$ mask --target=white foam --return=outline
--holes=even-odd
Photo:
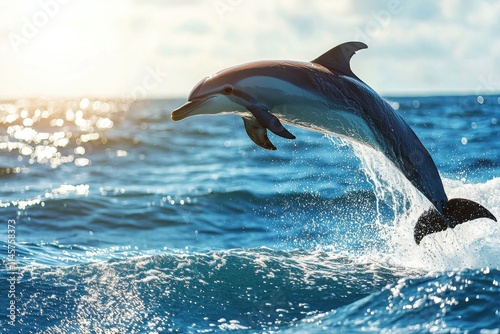
[[[459,225],[455,228],[427,236],[422,241],[420,246],[400,243],[394,247],[393,259],[407,266],[416,267],[433,271],[472,268],[500,268],[500,243],[500,224],[488,219],[479,219]],[[484,183],[474,184],[466,184],[459,181],[444,179],[445,190],[450,198],[466,198],[478,202],[490,210],[496,217],[500,216],[499,206],[500,202],[500,178],[495,178]],[[413,218],[418,220],[418,215]]]
[[[380,261],[393,265],[430,271],[438,271],[471,268],[500,268],[500,224],[488,219],[479,219],[459,225],[455,228],[427,236],[422,241],[420,245],[416,245],[413,235],[413,228],[420,215],[431,206],[430,202],[409,182],[383,154],[358,144],[349,143],[362,165],[367,178],[372,185],[377,199],[377,207],[382,202],[388,205],[394,213],[394,220],[388,224],[379,215],[377,223],[383,231],[381,237],[385,239],[384,249],[368,250],[359,260]],[[465,198],[481,204],[491,211],[496,217],[500,217],[500,178],[495,178],[486,182],[476,184],[443,178],[444,187],[449,198]]]

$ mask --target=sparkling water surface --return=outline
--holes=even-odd
[[[288,127],[298,139],[291,141],[269,134],[278,151],[266,151],[256,146],[246,135],[242,121],[238,116],[192,117],[176,124],[170,120],[170,112],[184,100],[148,100],[131,103],[108,99],[81,98],[77,99],[25,99],[0,102],[0,204],[2,263],[0,271],[0,329],[7,333],[159,333],[163,332],[206,333],[225,331],[250,332],[470,332],[499,333],[500,323],[500,224],[483,218],[425,238],[420,246],[415,245],[412,232],[416,219],[431,205],[379,152],[317,133]],[[463,197],[479,202],[500,218],[500,96],[459,96],[447,97],[390,98],[391,105],[404,117],[431,153],[442,176],[449,197]]]

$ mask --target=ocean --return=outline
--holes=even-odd
[[[0,102],[0,244],[1,248],[0,289],[0,329],[6,333],[212,333],[225,331],[261,333],[369,332],[378,333],[435,332],[444,333],[500,333],[500,223],[482,219],[460,225],[454,229],[425,237],[419,247],[413,241],[413,225],[430,204],[379,152],[329,136],[288,126],[298,139],[288,140],[269,134],[278,151],[267,151],[256,146],[247,136],[239,116],[199,116],[175,124],[170,118],[171,110],[185,102],[181,99],[126,101],[112,99],[80,98],[4,100]],[[387,99],[415,131],[436,162],[449,197],[463,197],[480,203],[500,218],[500,96],[476,96],[398,97]]]

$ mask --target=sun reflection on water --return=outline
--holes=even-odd
[[[116,121],[116,115],[129,108],[127,104],[115,101],[85,98],[73,100],[20,100],[0,103],[0,152],[3,152],[0,165],[3,174],[22,172],[20,168],[35,164],[49,164],[53,169],[63,164],[72,163],[80,168],[90,165],[91,161],[85,154],[90,146],[106,143],[105,131],[112,129]]]

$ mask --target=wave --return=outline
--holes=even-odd
[[[279,251],[266,248],[240,249],[202,253],[188,253],[168,252],[163,254],[138,256],[104,262],[63,267],[27,267],[18,273],[21,278],[16,287],[16,292],[23,296],[23,303],[19,304],[20,314],[30,314],[20,325],[46,333],[67,332],[83,326],[92,331],[105,331],[109,329],[131,330],[130,323],[137,330],[148,328],[152,330],[172,329],[189,331],[221,329],[257,329],[274,330],[295,323],[304,317],[348,305],[381,289],[387,282],[396,280],[407,275],[408,271],[397,268],[389,268],[372,263],[360,263],[350,258],[322,251],[307,252],[301,251]],[[8,274],[4,271],[0,271],[1,277]]]
[[[30,314],[18,326],[47,333],[71,332],[83,328],[97,332],[111,330],[209,332],[236,330],[301,332],[339,331],[355,332],[460,330],[466,328],[472,330],[497,328],[499,324],[497,301],[500,296],[500,270],[489,267],[430,273],[422,270],[395,266],[353,256],[347,256],[319,249],[312,251],[296,250],[286,251],[262,248],[201,252],[188,252],[173,250],[138,252],[124,248],[94,254],[96,258],[108,256],[108,260],[67,266],[28,266],[19,270],[20,279],[16,286],[16,293],[22,295],[23,302],[18,305],[20,314]],[[10,273],[0,270],[0,279],[7,279]]]
[[[128,193],[118,193],[111,196],[64,198],[47,199],[42,211],[57,216],[63,211],[65,218],[72,209],[78,211],[75,215],[89,218],[100,217],[91,220],[94,227],[132,229],[147,229],[193,223],[196,227],[205,225],[205,229],[198,229],[198,233],[213,232],[222,235],[243,228],[237,224],[214,224],[210,220],[238,216],[243,221],[248,222],[241,231],[256,229],[262,232],[273,230],[279,235],[276,240],[280,248],[298,247],[304,249],[314,249],[319,246],[352,254],[355,249],[362,249],[356,253],[362,255],[391,256],[400,265],[422,267],[430,270],[464,268],[474,268],[499,265],[498,258],[500,247],[495,247],[495,240],[500,232],[498,224],[485,219],[463,224],[453,229],[426,237],[420,247],[414,244],[412,227],[418,218],[430,205],[416,193],[410,194],[414,196],[405,206],[400,203],[398,197],[409,193],[384,187],[381,196],[367,190],[362,190],[331,197],[316,192],[265,194],[237,189],[201,191],[197,194],[169,196],[144,192]],[[473,184],[455,180],[444,179],[445,188],[450,198],[467,198],[481,203],[490,209],[494,215],[499,216],[500,177],[483,183]],[[147,207],[130,205],[125,203],[149,196],[151,205]],[[37,218],[37,212],[31,209],[30,216]],[[81,224],[82,229],[88,228],[88,224]],[[215,207],[214,203],[225,203]],[[437,254],[445,257],[436,259]],[[73,221],[83,221],[77,217]],[[75,226],[59,227],[63,229]],[[108,209],[116,206],[116,210]]]
[[[443,232],[427,236],[419,247],[413,241],[413,226],[418,218],[430,205],[405,179],[400,182],[392,181],[396,186],[385,184],[374,185],[374,190],[361,190],[340,194],[313,191],[276,193],[265,190],[252,191],[242,188],[191,190],[183,194],[169,195],[138,189],[125,192],[115,189],[92,189],[84,185],[65,185],[30,200],[7,203],[13,207],[4,209],[6,214],[18,208],[28,212],[29,221],[19,226],[21,234],[40,240],[38,235],[54,235],[44,242],[72,240],[77,234],[82,246],[111,244],[115,237],[124,240],[133,240],[135,233],[147,239],[151,231],[165,236],[150,241],[148,248],[166,245],[196,245],[200,239],[212,246],[225,245],[230,248],[263,244],[286,250],[298,248],[305,250],[323,249],[330,252],[369,259],[378,263],[432,271],[500,266],[500,248],[496,241],[500,236],[500,228],[497,223],[485,219],[469,222]],[[481,203],[500,218],[500,177],[485,182],[474,184],[444,178],[445,188],[450,198],[463,197]],[[179,235],[178,239],[169,242],[169,231],[174,228]],[[104,239],[94,238],[101,234],[108,236]]]
[[[237,206],[233,209],[241,214],[263,215],[267,223],[273,218],[279,235],[286,235],[294,240],[283,239],[276,249],[258,248],[200,252],[175,249],[140,251],[131,247],[66,245],[54,244],[20,244],[18,258],[37,259],[33,262],[19,262],[20,281],[16,286],[16,292],[23,296],[19,314],[29,314],[18,327],[47,333],[70,332],[85,328],[95,332],[111,330],[210,332],[234,330],[306,332],[333,331],[423,331],[472,329],[493,329],[499,326],[497,301],[500,297],[499,280],[500,254],[498,225],[489,221],[477,221],[431,236],[418,247],[413,243],[412,222],[427,205],[417,197],[405,197],[413,209],[393,205],[392,199],[405,195],[405,183],[396,183],[399,189],[380,187],[382,193],[363,190],[329,198],[317,193],[284,193],[267,196],[240,189],[228,189],[224,192],[201,192],[191,199],[190,208],[204,212],[217,202],[249,203],[246,207]],[[500,178],[495,178],[484,183],[470,184],[455,180],[444,179],[445,188],[450,197],[466,197],[482,203],[498,215]],[[72,206],[89,197],[74,197],[75,186],[60,198],[49,198],[47,205],[57,207],[67,202]],[[146,194],[139,191],[135,193],[115,193],[119,201]],[[344,215],[353,211],[369,213],[370,219]],[[165,201],[179,209],[182,196]],[[8,279],[9,272],[0,270],[0,279]],[[91,214],[93,203],[83,207]],[[6,296],[1,295],[0,304],[7,304]],[[379,241],[370,243],[367,234]],[[393,216],[384,215],[383,210],[393,212]],[[235,238],[242,235],[231,231]],[[297,245],[300,249],[286,249]]]
[[[317,333],[330,329],[336,332],[365,332],[369,333],[392,332],[497,332],[500,324],[499,311],[497,306],[500,293],[498,282],[500,271],[486,267],[480,270],[466,270],[453,272],[445,274],[437,273],[420,277],[408,277],[386,287],[379,292],[372,294],[353,303],[322,314],[306,318],[293,329],[284,331],[286,333],[298,332]]]

